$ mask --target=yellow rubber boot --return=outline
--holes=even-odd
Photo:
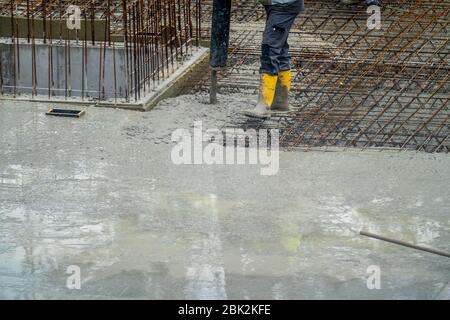
[[[271,109],[274,99],[276,87],[278,76],[263,73],[261,75],[260,86],[259,101],[254,109],[245,111],[244,113],[246,116],[258,118],[269,118],[271,115]]]
[[[291,88],[291,71],[289,70],[279,72],[279,74],[275,94],[274,101],[272,106],[272,110],[277,111],[291,111],[289,104],[289,96]]]

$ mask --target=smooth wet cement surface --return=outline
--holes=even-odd
[[[283,152],[280,156],[280,173],[272,177],[260,176],[259,166],[175,166],[169,158],[173,145],[169,138],[174,129],[192,127],[194,120],[204,120],[204,127],[219,127],[237,110],[248,107],[249,102],[233,96],[226,105],[211,106],[198,103],[196,97],[183,97],[166,101],[154,111],[146,113],[91,107],[81,120],[45,116],[48,106],[39,104],[0,102],[0,299],[69,299],[73,298],[178,299],[423,299],[448,298],[445,289],[450,280],[450,259],[396,246],[356,235],[352,230],[361,227],[369,231],[450,252],[450,156],[443,154],[436,155],[412,152]],[[81,268],[81,290],[69,290],[66,286],[68,267],[74,265]],[[367,284],[369,266],[379,266],[381,273],[381,290],[368,290]]]

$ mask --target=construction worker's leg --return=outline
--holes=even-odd
[[[276,84],[278,80],[278,75],[280,71],[280,59],[287,44],[288,35],[296,16],[303,8],[303,1],[298,1],[288,4],[266,6],[267,18],[261,49],[261,65],[260,72],[261,76],[259,100],[255,109],[246,111],[245,114],[252,117],[265,118],[270,117],[270,112],[275,95]]]
[[[289,101],[289,97],[291,88],[291,70],[289,50],[289,46],[287,42],[282,51],[279,61],[280,61],[280,70],[278,74],[278,79],[275,94],[274,101],[272,105],[272,110],[277,111],[290,111]]]
[[[261,48],[261,65],[260,72],[261,74],[266,73],[274,75],[278,75],[278,73],[281,69],[286,68],[286,64],[289,64],[289,47],[287,43],[289,33],[296,18],[303,8],[303,1],[297,1],[287,4],[280,4],[265,7],[268,14],[265,31],[263,36],[263,40]]]
[[[257,104],[255,108],[244,112],[247,116],[259,118],[266,118],[270,117],[270,109],[272,105],[275,94],[276,82],[277,84],[279,65],[278,58],[280,54],[283,40],[280,36],[279,31],[274,27],[273,16],[273,8],[276,6],[270,5],[265,7],[267,15],[265,31],[264,30],[263,40],[261,48],[261,58],[260,79],[259,96]]]
[[[272,106],[272,110],[281,111],[290,111],[289,104],[289,97],[291,86],[291,57],[289,53],[289,45],[286,37],[285,42],[281,50],[278,60],[279,69],[278,74],[278,78],[274,100]],[[283,17],[286,20],[282,20],[287,31],[287,35],[289,36],[290,31],[295,20],[298,15],[303,8],[303,3],[294,3],[286,7]]]

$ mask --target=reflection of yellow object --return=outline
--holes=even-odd
[[[281,241],[283,246],[287,251],[292,252],[296,252],[299,248],[301,244],[302,240],[302,236],[300,234],[299,236],[293,237],[287,237],[282,239]]]
[[[261,91],[260,89],[261,95],[261,101],[267,108],[271,107],[274,99],[277,80],[278,80],[278,76],[263,73],[262,75],[261,73]]]

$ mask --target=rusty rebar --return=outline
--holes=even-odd
[[[318,0],[307,4],[291,31],[290,39],[293,73],[292,101],[293,113],[274,113],[271,119],[266,121],[254,121],[243,116],[235,118],[230,125],[256,129],[275,127],[281,129],[280,146],[287,148],[319,148],[332,146],[358,148],[383,148],[410,149],[429,152],[450,152],[450,125],[449,121],[450,59],[448,30],[450,18],[450,4],[444,0],[401,0],[385,2],[381,9],[381,30],[369,30],[367,26],[368,15],[364,4],[349,7],[330,0]],[[230,48],[230,67],[221,74],[220,88],[223,93],[239,92],[250,95],[258,93],[258,82],[257,71],[260,55],[260,45],[265,23],[265,10],[255,2],[236,0],[233,4],[232,38]],[[189,92],[208,91],[211,82],[206,74],[197,81]],[[211,13],[211,0],[202,1],[202,21],[205,26],[210,25]],[[207,35],[211,32],[206,26],[202,32]]]
[[[137,101],[150,90],[155,88],[160,81],[170,76],[189,53],[192,45],[199,33],[200,22],[199,1],[181,0],[134,0],[130,1],[92,0],[47,0],[43,1],[23,0],[0,0],[0,14],[8,14],[10,18],[10,28],[11,50],[13,58],[12,78],[8,84],[8,89],[14,96],[30,89],[21,86],[20,75],[20,59],[25,56],[20,51],[20,36],[24,37],[30,45],[30,54],[32,79],[31,90],[32,95],[42,94],[44,87],[49,98],[55,95],[62,95],[67,98],[73,96],[72,79],[75,60],[81,62],[81,88],[75,88],[83,101],[88,98],[106,99],[109,94],[116,103],[120,94],[126,103],[132,100]],[[81,30],[69,30],[66,21],[68,17],[67,10],[70,5],[76,5],[81,11]],[[62,47],[62,81],[55,82],[56,63],[55,56],[56,45]],[[88,52],[94,47],[99,50],[97,71],[89,70]],[[124,72],[125,82],[123,87],[118,85],[119,68],[117,64],[119,60],[119,50],[124,53],[125,68]],[[45,74],[41,75],[43,68],[37,65],[43,43],[47,49],[47,69]],[[114,78],[114,88],[107,94],[106,81],[109,74]],[[5,69],[3,64],[0,76],[2,89],[5,94]],[[24,30],[19,30],[18,17],[25,17]],[[38,85],[37,80],[46,78],[45,85]],[[98,78],[92,79],[91,75],[98,72]],[[191,21],[195,21],[194,28]],[[111,59],[113,63],[109,66]]]

